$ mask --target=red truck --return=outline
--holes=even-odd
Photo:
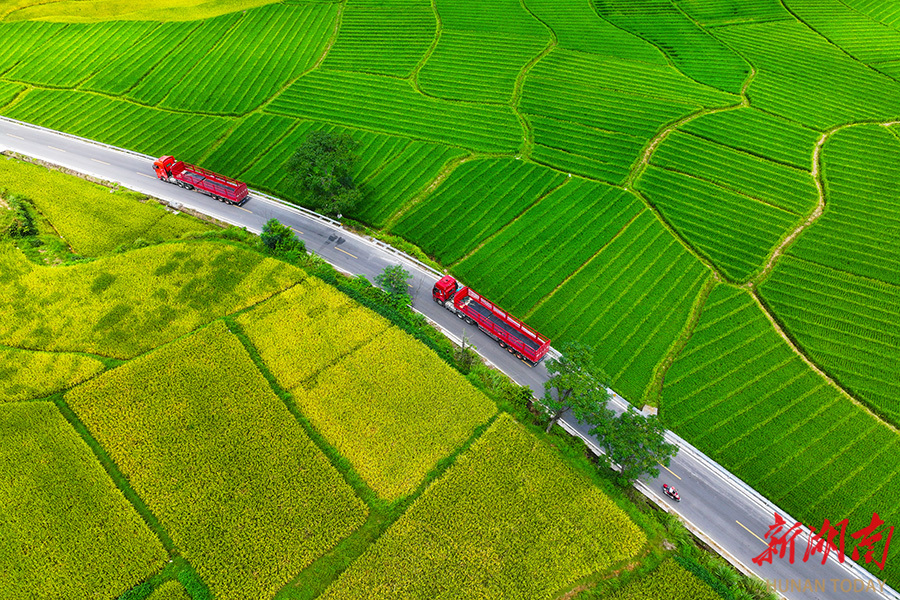
[[[152,164],[157,176],[160,180],[175,184],[186,189],[199,191],[211,196],[219,201],[241,206],[248,200],[248,190],[246,184],[197,166],[175,160],[172,156],[162,156]]]
[[[530,329],[517,319],[465,285],[460,290],[459,283],[449,275],[441,278],[434,286],[432,291],[433,299],[471,325],[476,325],[485,333],[497,341],[500,346],[531,366],[535,366],[546,354],[551,346],[549,339]]]

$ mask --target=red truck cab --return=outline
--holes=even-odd
[[[166,180],[172,176],[172,167],[176,162],[173,156],[162,156],[152,164],[158,178],[162,180]]]
[[[458,283],[452,276],[446,275],[437,281],[432,290],[433,298],[436,302],[444,303],[451,299],[452,299],[458,288]]]

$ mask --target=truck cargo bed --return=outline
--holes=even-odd
[[[537,352],[542,344],[538,341],[529,337],[523,332],[485,306],[481,304],[473,298],[467,295],[463,300],[461,304],[477,313],[483,318],[490,321],[494,325],[532,350],[532,352]]]

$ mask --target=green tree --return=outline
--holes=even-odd
[[[274,218],[267,221],[263,227],[260,237],[262,243],[269,249],[286,252],[295,251],[305,251],[305,245],[303,241],[296,238],[294,232],[289,226],[282,224]]]
[[[403,266],[398,264],[388,266],[379,274],[375,278],[375,282],[386,291],[393,295],[403,295],[408,297],[408,281],[412,275],[402,267]]]
[[[592,421],[593,427],[590,432],[597,440],[599,445],[606,454],[600,458],[611,469],[614,463],[619,465],[621,478],[630,483],[646,473],[655,478],[659,473],[658,465],[668,466],[678,450],[677,446],[667,443],[664,438],[665,429],[655,414],[647,417],[630,408],[617,417],[610,415],[602,415]]]
[[[606,385],[606,377],[602,370],[593,363],[593,349],[588,345],[576,342],[571,342],[561,346],[561,359],[547,359],[546,365],[551,377],[544,385],[545,393],[541,403],[550,413],[550,419],[546,428],[547,433],[565,413],[570,412],[580,421],[588,421],[596,415],[607,411],[608,391]]]
[[[313,207],[327,214],[338,215],[353,209],[362,197],[352,178],[352,169],[356,158],[354,152],[357,143],[349,134],[339,134],[323,131],[314,131],[307,135],[304,141],[284,165],[292,182],[306,194]]]

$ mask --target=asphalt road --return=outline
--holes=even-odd
[[[402,263],[412,273],[411,292],[414,308],[426,315],[455,342],[465,334],[487,361],[539,394],[548,375],[543,363],[532,368],[511,356],[483,333],[469,326],[431,300],[430,291],[439,274],[379,244],[341,229],[338,223],[284,205],[251,192],[251,198],[242,208],[223,204],[208,197],[155,179],[150,158],[2,118],[0,118],[0,149],[14,151],[128,187],[168,202],[175,203],[258,233],[268,219],[275,218],[294,229],[307,247],[345,273],[365,275],[370,281],[388,265]],[[802,559],[809,531],[796,538],[797,557],[792,565],[786,557],[760,567],[751,561],[767,547],[763,537],[774,521],[773,506],[746,485],[676,436],[669,436],[682,447],[668,469],[662,468],[660,478],[639,482],[638,488],[662,507],[681,516],[690,529],[743,570],[790,589],[781,594],[793,600],[844,598],[864,599],[889,598],[900,599],[899,595],[847,559],[842,565],[833,556],[822,566],[821,555],[805,564]],[[683,501],[676,504],[663,495],[661,487],[664,482],[678,487]],[[590,442],[585,426],[567,420],[563,426]],[[850,591],[867,584],[880,591]],[[626,403],[614,397],[613,406],[622,411]],[[834,523],[847,515],[828,515]],[[847,534],[848,549],[853,542]]]

